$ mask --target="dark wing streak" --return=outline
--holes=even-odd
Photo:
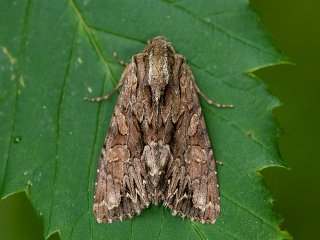
[[[121,79],[122,87],[109,128],[101,154],[99,166],[97,173],[96,189],[95,193],[93,210],[96,216],[98,222],[111,222],[115,220],[121,220],[129,217],[130,218],[135,214],[140,213],[142,209],[148,206],[150,201],[147,197],[145,186],[145,171],[144,166],[141,162],[141,151],[138,150],[143,148],[142,141],[136,141],[136,139],[141,139],[138,121],[132,112],[132,100],[135,98],[137,81],[136,65],[132,61],[125,69]],[[137,134],[134,143],[128,138],[132,134]]]
[[[173,154],[173,161],[169,162],[165,180],[168,184],[164,197],[164,204],[170,208],[173,214],[175,214],[205,223],[214,223],[220,212],[220,201],[217,181],[215,160],[213,156],[213,153],[199,102],[194,83],[193,75],[190,68],[184,62],[181,66],[180,91],[181,89],[180,110],[180,114],[174,134],[174,138],[170,146]]]

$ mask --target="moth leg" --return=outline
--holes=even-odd
[[[122,81],[118,83],[116,87],[117,88],[114,88],[111,92],[104,96],[95,98],[91,98],[85,97],[84,99],[85,101],[94,102],[100,102],[104,100],[106,100],[112,97],[116,91],[117,91],[121,88],[123,84]]]
[[[222,104],[215,102],[205,95],[200,89],[193,78],[192,77],[192,81],[194,85],[197,92],[198,93],[206,100],[208,104],[213,105],[218,108],[232,108],[235,106],[232,104]]]
[[[117,85],[111,92],[104,96],[96,98],[91,98],[85,97],[84,100],[91,102],[99,102],[105,100],[106,100],[112,97],[114,93],[120,89],[121,89],[124,84],[124,80],[125,82],[127,79],[128,74],[130,74],[130,68],[131,70],[133,66],[131,63],[125,66],[127,67],[125,68],[123,73],[121,77],[121,79]]]

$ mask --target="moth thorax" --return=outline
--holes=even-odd
[[[164,90],[169,81],[169,72],[170,74],[169,67],[167,53],[167,49],[165,46],[161,45],[162,46],[156,46],[150,51],[148,59],[149,63],[148,82],[151,88],[154,100],[158,101]]]

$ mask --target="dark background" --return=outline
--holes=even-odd
[[[279,147],[281,153],[291,170],[287,171],[283,169],[269,169],[263,172],[266,182],[276,199],[275,208],[285,220],[284,225],[295,239],[319,239],[320,185],[320,101],[320,0],[307,0],[303,1],[293,0],[251,0],[252,5],[262,13],[262,21],[267,31],[271,33],[277,45],[297,65],[282,65],[259,70],[256,74],[266,82],[271,92],[281,100],[284,105],[274,111],[275,115],[283,130],[283,134],[279,139]]]
[[[276,200],[274,206],[284,219],[283,227],[287,229],[295,239],[317,239],[319,220],[317,219],[320,212],[320,140],[320,52],[320,0],[306,0],[302,1],[294,0],[251,0],[251,5],[262,14],[262,22],[266,29],[273,37],[276,44],[296,65],[283,65],[266,68],[254,73],[266,82],[271,93],[279,98],[284,105],[273,111],[284,132],[279,139],[279,149],[291,170],[277,169],[268,169],[263,171],[266,183]],[[43,239],[43,233],[41,221],[36,215],[30,203],[23,192],[9,197],[0,202],[0,239],[16,240],[25,239]],[[55,235],[52,239],[58,238]]]

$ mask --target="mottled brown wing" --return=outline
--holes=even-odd
[[[136,101],[137,88],[137,69],[134,61],[126,67],[122,76],[122,86],[115,109],[104,144],[101,154],[99,166],[97,171],[96,186],[93,210],[98,222],[111,222],[115,220],[121,220],[125,218],[130,218],[135,214],[139,214],[141,210],[149,205],[150,201],[146,192],[145,185],[146,171],[144,167],[145,165],[141,163],[141,156],[143,148],[141,136],[138,121],[132,111],[133,105]]]
[[[204,120],[201,110],[191,69],[183,62],[180,68],[180,98],[179,117],[175,125],[176,127],[171,145],[170,146],[172,153],[173,159],[169,162],[165,177],[167,184],[163,200],[165,205],[171,209],[172,213],[205,223],[214,223],[220,212],[220,202],[216,171],[216,164],[211,147],[210,141],[208,137]]]

